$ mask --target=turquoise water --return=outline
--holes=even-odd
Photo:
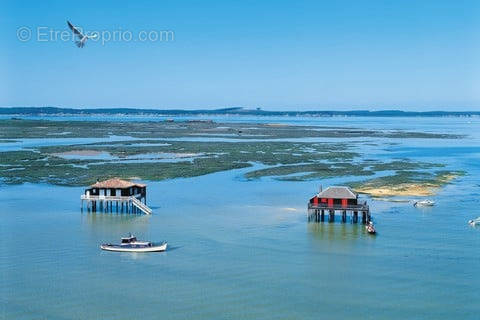
[[[406,121],[350,118],[346,120],[333,119],[331,125],[359,126],[363,120],[365,126],[389,129],[399,128],[432,132],[467,133],[469,137],[462,140],[395,140],[399,145],[388,145],[372,148],[367,157],[383,159],[401,157],[446,163],[448,168],[466,170],[468,175],[460,178],[433,197],[437,204],[434,208],[415,209],[410,203],[396,203],[369,200],[379,233],[375,238],[367,235],[361,225],[306,223],[306,201],[321,184],[340,184],[349,178],[302,182],[282,182],[270,179],[248,181],[243,178],[244,169],[191,178],[148,183],[148,202],[154,210],[154,215],[94,214],[79,211],[81,188],[40,185],[0,186],[0,309],[1,319],[453,319],[478,319],[480,298],[480,228],[469,227],[466,221],[480,215],[480,120],[459,118],[417,119]],[[170,251],[156,254],[119,254],[98,250],[102,242],[116,242],[129,231],[143,239],[169,241]]]

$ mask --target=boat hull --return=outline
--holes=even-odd
[[[373,225],[374,224],[369,224],[365,226],[366,231],[370,234],[375,235],[376,233],[376,231]]]
[[[104,244],[100,246],[101,249],[106,251],[123,252],[137,252],[141,253],[156,252],[161,252],[166,251],[167,247],[167,243],[163,243],[165,244],[155,246],[147,247],[138,247],[136,248],[117,245],[112,245]]]
[[[416,207],[418,206],[429,207],[433,206],[436,204],[432,201],[418,201],[414,203],[415,208]]]

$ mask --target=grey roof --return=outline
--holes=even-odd
[[[357,194],[348,187],[340,186],[331,186],[319,193],[318,196],[320,198],[325,198],[344,199],[355,199],[357,198]]]

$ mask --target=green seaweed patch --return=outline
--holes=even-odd
[[[347,149],[348,144],[328,143],[258,142],[196,142],[172,141],[167,144],[152,146],[132,145],[128,146],[122,145],[88,144],[80,145],[39,147],[38,151],[18,151],[4,152],[0,162],[0,177],[4,183],[20,183],[24,182],[41,183],[49,183],[63,185],[84,185],[100,179],[111,177],[139,177],[146,180],[158,180],[182,177],[192,177],[227,170],[250,167],[252,163],[260,163],[271,166],[308,163],[313,164],[323,161],[346,163],[359,155],[353,152],[337,151]],[[144,159],[143,154],[166,153],[172,155],[191,155],[189,161],[183,161],[180,156],[173,161],[167,162],[152,158]],[[112,157],[105,159],[87,159],[81,157],[75,160],[75,155],[94,155],[102,152],[107,153]],[[74,156],[66,158],[61,156],[63,154]],[[333,171],[333,163],[328,166]]]
[[[250,167],[252,163],[259,163],[270,167],[249,172],[245,176],[250,179],[270,176],[280,180],[298,181],[345,176],[371,176],[376,172],[389,171],[409,171],[439,167],[443,165],[408,161],[403,159],[384,163],[376,160],[359,161],[361,154],[353,151],[355,144],[343,142],[338,143],[266,141],[251,141],[247,140],[236,142],[179,141],[156,139],[160,134],[164,137],[179,137],[208,132],[229,132],[234,128],[241,128],[243,133],[249,130],[266,133],[268,131],[272,138],[299,137],[320,132],[336,131],[335,135],[382,135],[382,132],[347,129],[323,129],[283,125],[279,126],[256,124],[226,124],[220,125],[213,122],[185,122],[172,124],[160,122],[132,123],[115,123],[105,122],[17,120],[10,123],[0,120],[0,135],[37,137],[48,136],[53,133],[63,137],[79,137],[85,134],[94,137],[113,135],[129,135],[148,139],[128,141],[91,143],[80,145],[61,145],[40,147],[34,151],[3,151],[0,160],[0,178],[4,183],[41,182],[65,185],[84,185],[103,178],[114,177],[139,177],[146,180],[158,180],[182,177],[192,177],[227,170]],[[160,161],[162,156],[144,158],[146,154],[172,154],[176,161]],[[104,153],[110,156],[103,159],[87,158],[98,153]],[[189,161],[181,160],[188,155]],[[8,130],[1,132],[2,126]],[[82,156],[75,159],[75,155]],[[120,128],[126,129],[120,132]]]
[[[90,184],[96,181],[96,179],[105,179],[115,177],[125,178],[136,177],[145,180],[158,180],[198,176],[221,171],[243,168],[251,166],[251,164],[207,159],[196,159],[192,162],[188,161],[169,163],[152,163],[148,162],[142,163],[134,163],[96,162],[78,160],[76,161],[67,161],[59,158],[55,159],[49,158],[49,160],[32,160],[23,166],[18,168],[22,168],[22,170],[11,170],[12,166],[4,166],[0,167],[0,176],[5,184],[17,184],[26,182],[35,183],[47,183],[59,185],[77,186]]]
[[[424,162],[415,162],[408,159],[399,159],[389,162],[378,162],[374,164],[370,163],[371,170],[378,172],[378,171],[397,170],[412,170],[429,169],[437,167],[442,167],[446,166],[443,164]]]
[[[114,157],[123,158],[127,157],[131,158],[142,154],[151,153],[192,154],[201,154],[203,158],[210,157],[227,161],[253,162],[257,162],[268,165],[287,164],[296,164],[306,162],[313,162],[325,160],[334,161],[340,161],[351,160],[360,155],[356,152],[340,151],[339,150],[348,150],[348,144],[337,143],[333,144],[322,143],[264,142],[200,142],[178,141],[170,141],[167,143],[156,145],[142,146],[139,142],[138,146],[134,145],[116,145],[94,144],[67,146],[51,146],[38,148],[43,154],[60,154],[68,152],[90,150],[107,153]]]
[[[352,175],[350,176],[363,176],[372,175],[375,173],[369,170],[365,170],[365,166],[361,164],[345,163],[328,164],[324,163],[315,163],[313,164],[287,165],[279,166],[256,170],[246,173],[245,177],[249,179],[253,179],[270,176],[276,177],[276,179],[286,181],[303,181],[315,179]]]
[[[406,171],[408,170],[429,169],[444,166],[441,164],[422,162],[416,162],[405,159],[401,161],[399,160],[383,163],[377,161],[379,160],[368,160],[360,162],[341,162],[338,160],[331,163],[318,163],[278,166],[256,170],[245,174],[246,178],[252,179],[271,176],[278,180],[287,181],[305,181],[318,179],[348,176],[370,176],[383,171],[399,171],[401,175],[409,175],[410,179],[413,174],[423,174],[416,171]]]
[[[406,139],[404,138],[445,139],[453,139],[462,138],[462,135],[403,131],[376,130],[330,127],[306,126],[247,123],[218,123],[211,121],[189,121],[172,123],[160,121],[128,122],[93,121],[59,121],[37,120],[6,120],[0,120],[0,139],[35,138],[53,138],[57,137],[68,138],[105,138],[113,135],[120,136],[127,136],[144,139],[161,138],[196,137],[222,137],[249,140],[263,138],[275,139],[290,138],[343,138],[376,137]]]

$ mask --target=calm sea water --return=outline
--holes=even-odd
[[[480,215],[480,120],[463,118],[330,118],[329,126],[361,126],[376,129],[401,129],[446,133],[466,133],[470,137],[460,140],[375,140],[386,144],[370,149],[368,158],[386,159],[403,157],[446,163],[449,169],[466,170],[468,174],[442,189],[433,199],[438,203],[434,208],[416,209],[409,203],[395,203],[369,200],[379,234],[375,237],[367,235],[361,225],[306,223],[306,201],[318,188],[319,184],[340,184],[349,178],[302,182],[281,182],[270,179],[247,181],[243,178],[244,169],[191,178],[148,183],[148,202],[154,210],[154,215],[98,214],[80,212],[80,188],[39,185],[0,186],[0,319],[453,319],[478,319],[480,315],[480,228],[469,227],[466,221]],[[168,241],[171,249],[164,253],[148,254],[120,254],[100,251],[98,246],[104,242],[116,242],[129,231],[143,239]],[[319,119],[273,119],[294,123],[325,125]],[[386,145],[395,141],[400,145]],[[52,138],[45,143],[55,143]]]

